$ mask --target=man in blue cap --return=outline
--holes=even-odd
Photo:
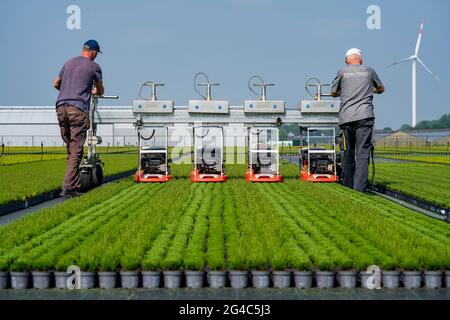
[[[92,95],[103,95],[104,91],[102,79],[102,71],[99,65],[94,61],[100,51],[100,47],[97,41],[93,40],[88,40],[84,45],[81,55],[68,60],[63,66],[59,74],[55,79],[53,83],[54,87],[60,91],[56,103],[56,109],[61,135],[66,145],[68,157],[67,160],[67,166],[62,189],[61,196],[71,197],[80,195],[80,165],[83,155],[83,146],[85,142],[87,131],[90,127],[89,118],[90,100]]]

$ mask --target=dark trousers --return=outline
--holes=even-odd
[[[368,170],[370,154],[370,150],[372,146],[372,135],[374,123],[374,118],[370,118],[344,124],[340,127],[343,132],[344,155],[343,168],[343,184],[348,187],[361,192],[365,192],[368,186]]]
[[[89,128],[89,118],[87,113],[74,106],[59,106],[56,111],[62,138],[66,144],[67,152],[67,166],[63,184],[63,188],[71,190],[80,188],[80,168],[79,168],[83,155],[83,146],[85,142],[87,129]]]

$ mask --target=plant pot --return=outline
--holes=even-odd
[[[252,277],[252,281],[253,287],[258,288],[268,288],[270,285],[270,271],[252,271],[251,273]]]
[[[294,273],[294,277],[295,287],[299,289],[308,289],[312,287],[313,276],[313,272],[309,271],[295,271]]]
[[[134,288],[138,288],[140,283],[140,273],[137,271],[122,271],[120,272],[121,280],[121,287],[129,289]]]
[[[422,279],[422,272],[420,271],[404,271],[402,274],[402,281],[405,288],[412,289],[420,288],[421,287]]]
[[[442,286],[442,278],[443,272],[441,271],[425,271],[424,273],[425,287],[428,289],[434,289],[441,288]]]
[[[227,272],[225,271],[209,271],[207,275],[207,280],[210,288],[223,288],[226,286],[227,276]]]
[[[181,286],[182,274],[183,274],[182,271],[165,271],[163,272],[164,278],[164,285],[166,288],[173,289],[178,288]]]
[[[14,289],[27,289],[29,286],[29,279],[30,277],[29,272],[12,272],[10,273],[11,279],[11,287]]]
[[[106,289],[111,289],[116,288],[117,284],[117,272],[98,272],[99,288]]]
[[[95,287],[96,281],[96,273],[94,272],[87,272],[81,271],[80,274],[80,285],[81,289],[90,289]]]
[[[204,283],[204,272],[202,271],[185,271],[186,283],[186,287],[195,289],[202,288]]]
[[[33,287],[33,288],[38,289],[46,289],[50,288],[51,284],[52,276],[52,272],[51,272],[32,271]]]
[[[337,279],[340,287],[342,288],[346,288],[351,289],[356,288],[357,278],[358,273],[355,271],[339,271],[338,274]]]
[[[287,271],[273,271],[272,275],[273,285],[276,288],[286,288],[290,287],[291,281],[291,272]]]
[[[319,271],[317,272],[316,273],[316,283],[318,288],[323,289],[325,289],[334,288],[335,276],[334,272],[330,271]]]
[[[382,281],[383,287],[387,288],[388,289],[392,289],[399,288],[400,280],[400,272],[398,271],[382,271]]]
[[[142,273],[143,287],[146,288],[159,288],[161,284],[161,272],[159,271],[143,271]]]
[[[244,288],[248,286],[248,271],[230,271],[229,274],[231,286],[233,288]]]
[[[8,287],[8,272],[0,272],[0,290],[5,289]]]
[[[67,289],[67,280],[69,276],[69,274],[64,271],[55,271],[54,274],[55,283],[55,287],[58,289]]]

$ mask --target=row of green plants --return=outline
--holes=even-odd
[[[379,197],[358,193],[336,184],[314,184],[292,179],[280,184],[250,184],[241,179],[233,179],[223,184],[193,184],[187,179],[178,179],[162,184],[134,184],[128,179],[92,191],[93,196],[86,195],[66,202],[52,209],[42,211],[0,228],[0,270],[20,271],[35,270],[66,270],[67,266],[75,264],[85,271],[184,270],[363,270],[374,263],[386,270],[450,270],[450,225],[416,213]]]
[[[446,156],[444,156],[416,155],[412,156],[408,155],[398,155],[394,156],[384,156],[384,158],[400,160],[419,162],[435,164],[439,164],[450,165],[450,155]]]
[[[60,188],[62,183],[66,167],[66,160],[64,159],[44,161],[20,164],[8,166],[0,166],[0,205],[4,205],[16,201],[23,201]],[[132,154],[106,154],[101,157],[104,164],[104,175],[107,176],[129,171],[136,168],[136,156]]]
[[[375,153],[381,153],[379,154],[390,153],[406,153],[404,154],[413,153],[427,154],[434,153],[446,153],[450,152],[450,147],[447,145],[420,145],[396,146],[392,144],[390,145],[375,145]]]
[[[387,164],[377,164],[374,182],[377,185],[391,190],[400,192],[417,199],[448,208],[450,208],[450,170],[448,166],[442,165],[402,163],[403,164],[392,163]]]

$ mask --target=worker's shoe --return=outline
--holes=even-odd
[[[61,197],[68,197],[68,198],[80,196],[83,194],[76,189],[63,189],[60,194]]]

